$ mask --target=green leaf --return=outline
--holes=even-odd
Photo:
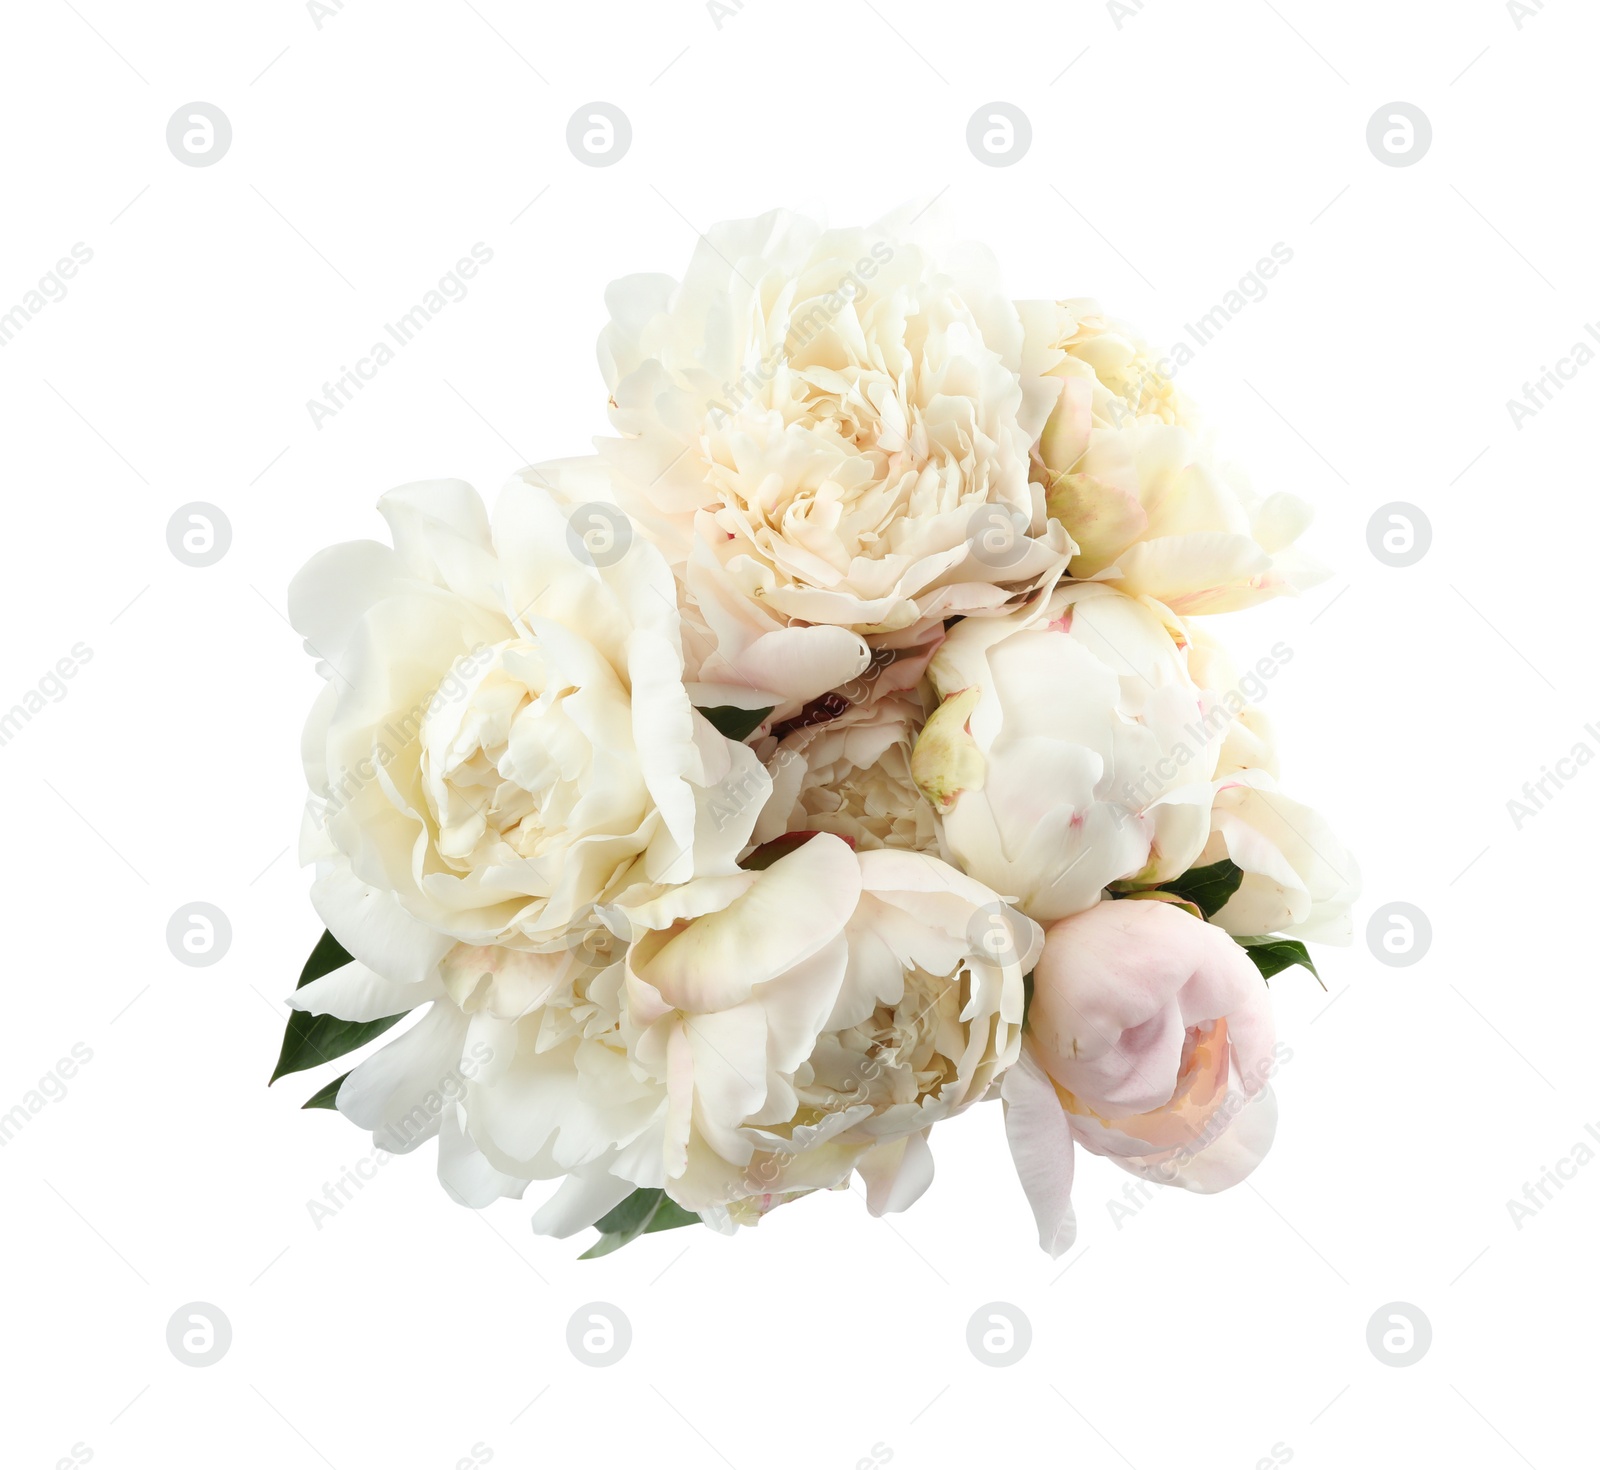
[[[748,871],[764,871],[820,834],[813,830],[786,833],[758,847],[740,862],[739,866]],[[848,842],[854,847],[852,839],[844,838]]]
[[[699,1215],[683,1208],[669,1198],[665,1197],[646,1228],[645,1233],[653,1233],[702,1223]]]
[[[1326,990],[1303,942],[1280,936],[1236,936],[1237,942],[1243,946],[1260,971],[1265,981],[1287,968],[1298,965],[1309,970],[1322,988]]]
[[[340,1086],[351,1073],[347,1071],[322,1088],[302,1105],[302,1110],[311,1109],[336,1109],[336,1097]]]
[[[351,1022],[329,1015],[315,1015],[302,1011],[292,1011],[287,1023],[278,1061],[268,1085],[282,1077],[332,1061],[355,1050],[389,1029],[402,1019],[406,1012],[365,1022]],[[328,931],[318,942],[301,973],[297,990],[352,961],[352,957]]]
[[[1239,888],[1243,879],[1243,871],[1230,860],[1225,859],[1215,864],[1191,869],[1176,879],[1164,885],[1165,890],[1195,905],[1207,920],[1221,909]]]
[[[268,1085],[281,1077],[312,1068],[337,1059],[359,1048],[397,1024],[408,1012],[404,1012],[366,1022],[352,1022],[330,1015],[314,1015],[301,1011],[293,1011],[288,1021],[279,1058]]]
[[[351,962],[353,958],[329,931],[325,931],[313,950],[304,967],[297,983],[297,989],[302,988],[313,981]]]
[[[772,712],[774,707],[752,710],[731,706],[702,707],[699,711],[724,737],[741,743],[761,725]]]
[[[700,1217],[683,1209],[658,1189],[638,1189],[596,1222],[595,1228],[601,1232],[600,1239],[578,1259],[591,1259],[603,1256],[629,1243],[641,1235],[700,1223]]]

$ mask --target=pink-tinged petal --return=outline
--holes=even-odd
[[[1072,1129],[1053,1083],[1025,1046],[1016,1063],[1006,1073],[1000,1085],[1007,1138],[1019,1178],[1036,1220],[1041,1247],[1055,1259],[1071,1248],[1077,1231],[1071,1197],[1074,1169],[1074,1145]]]
[[[1072,469],[1088,447],[1093,424],[1094,381],[1086,376],[1077,375],[1058,379],[1058,398],[1042,433],[1039,450],[1046,466],[1053,471],[1062,472]]]
[[[874,1216],[903,1212],[916,1202],[931,1184],[934,1173],[934,1161],[925,1130],[874,1147],[861,1156],[855,1167],[867,1186],[868,1210]]]
[[[1137,475],[1116,437],[1101,437],[1080,460],[1078,470],[1060,475],[1051,483],[1046,500],[1047,513],[1060,522],[1079,548],[1069,567],[1073,577],[1093,577],[1114,564],[1145,530],[1147,517],[1138,497]]]
[[[1236,1185],[1250,1175],[1270,1150],[1276,1130],[1278,1112],[1275,1094],[1270,1087],[1263,1087],[1250,1099],[1236,1086],[1228,1091],[1222,1104],[1214,1111],[1199,1146],[1192,1144],[1172,1153],[1140,1157],[1113,1155],[1115,1162],[1129,1172],[1151,1180],[1203,1194],[1216,1193]]]
[[[580,957],[565,950],[549,955],[494,946],[471,946],[460,943],[449,952],[439,966],[444,988],[459,1007],[469,1013],[481,1010],[500,1020],[516,1020],[546,1002],[567,984]],[[600,963],[603,957],[597,942],[585,944],[581,957]]]
[[[1164,1105],[1174,1094],[1187,1028],[1244,1010],[1256,1017],[1262,981],[1250,957],[1225,933],[1169,904],[1107,901],[1050,927],[1036,973],[1030,1024],[1040,1059],[1056,1082],[1088,1108],[1106,1117],[1145,1111]],[[1259,1046],[1259,1023],[1251,1022],[1253,1047]]]
[[[1129,548],[1116,560],[1122,588],[1132,595],[1147,595],[1158,599],[1182,615],[1214,610],[1205,598],[1219,589],[1254,586],[1271,571],[1271,559],[1247,534],[1216,531],[1151,538]]]

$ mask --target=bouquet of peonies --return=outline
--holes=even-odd
[[[615,433],[592,455],[522,470],[488,513],[473,488],[456,480],[406,485],[379,501],[393,541],[342,544],[314,556],[290,587],[290,615],[326,679],[302,740],[310,796],[301,845],[325,934],[303,972],[274,1078],[344,1056],[420,1010],[416,1023],[316,1094],[397,1154],[437,1136],[439,1180],[473,1207],[559,1179],[532,1224],[555,1237],[598,1226],[597,1255],[646,1232],[700,1221],[727,1232],[811,1191],[859,1185],[872,1214],[907,1209],[930,1184],[934,1126],[984,1099],[1001,1101],[1010,1148],[1047,1251],[1068,1248],[1075,1145],[1151,1180],[1212,1192],[1243,1179],[1271,1144],[1276,1046],[1266,977],[1309,959],[1302,940],[1347,941],[1357,865],[1318,815],[1279,790],[1273,741],[1255,702],[1290,648],[1241,673],[1195,621],[1302,588],[1319,573],[1294,547],[1309,510],[1286,493],[1259,498],[1215,457],[1189,406],[1135,338],[1088,301],[1011,302],[988,254],[969,245],[936,260],[907,224],[835,231],[777,212],[713,230],[680,281],[648,274],[615,283],[599,351]]]

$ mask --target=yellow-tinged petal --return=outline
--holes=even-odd
[[[926,723],[913,749],[911,765],[913,778],[920,790],[942,812],[948,811],[964,791],[981,789],[984,783],[985,760],[966,723],[982,697],[982,690],[971,687],[953,694],[943,702]]]

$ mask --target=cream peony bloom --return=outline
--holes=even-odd
[[[756,744],[772,779],[772,794],[756,826],[752,840],[762,844],[793,832],[827,831],[847,839],[859,852],[884,847],[937,853],[938,849],[936,814],[913,780],[911,756],[922,722],[921,704],[912,696],[897,694],[851,708],[838,717],[816,725],[803,725],[779,739],[769,737]]]
[[[1219,780],[1212,808],[1212,833],[1199,861],[1202,865],[1229,859],[1245,873],[1239,888],[1212,917],[1212,922],[1239,936],[1281,933],[1305,940],[1338,944],[1350,943],[1352,933],[1351,907],[1360,892],[1360,876],[1358,862],[1319,813],[1279,792],[1276,781],[1264,770],[1242,770]]]
[[[1247,1176],[1267,1153],[1276,1128],[1276,1106],[1267,1083],[1285,1053],[1275,1045],[1270,996],[1254,963],[1225,933],[1164,901],[1107,901],[1050,927],[1037,970],[1022,1058],[1002,1083],[1008,1139],[1046,1251],[1058,1256],[1071,1246],[1076,1232],[1071,1197],[1075,1145],[1099,1153],[1147,1180],[1207,1193],[1227,1188]]]
[[[1275,777],[1278,773],[1278,758],[1273,725],[1260,703],[1270,690],[1260,670],[1266,670],[1271,678],[1294,656],[1286,644],[1276,645],[1273,657],[1260,660],[1256,669],[1244,673],[1223,644],[1202,630],[1189,625],[1188,665],[1191,677],[1198,686],[1215,692],[1221,700],[1214,717],[1227,720],[1215,773],[1218,780],[1245,770],[1259,770]]]
[[[564,1237],[591,1224],[636,1188],[665,1188],[674,1201],[725,1228],[754,1219],[784,1197],[862,1177],[874,1213],[908,1208],[931,1179],[928,1129],[982,1098],[1018,1053],[1024,974],[1043,946],[1040,932],[979,885],[930,856],[885,850],[856,854],[839,838],[820,834],[766,868],[643,890],[606,913],[623,936],[600,932],[587,947],[550,954],[456,945],[425,990],[385,984],[355,964],[295,993],[301,1009],[382,1015],[431,993],[433,1006],[421,1022],[357,1067],[338,1092],[338,1108],[385,1140],[391,1130],[441,1135],[441,1175],[457,1198],[478,1206],[538,1179],[566,1178],[535,1218],[535,1229]],[[471,1072],[434,1129],[426,1099],[467,1062]]]
[[[1061,523],[1079,547],[1069,567],[1072,577],[1101,579],[1132,595],[1153,597],[1181,615],[1230,611],[1315,584],[1325,573],[1293,545],[1311,521],[1310,506],[1285,492],[1259,499],[1236,469],[1218,465],[1198,432],[1193,411],[1141,342],[1120,325],[1105,321],[1093,301],[1020,304],[1029,333],[1028,358],[1057,383],[1057,401],[1035,450],[1035,477],[1045,490],[1047,513]]]
[[[719,652],[702,679],[769,688],[778,704],[799,705],[857,676],[869,656],[864,638],[914,629],[956,615],[998,611],[1055,579],[1074,548],[1044,513],[1044,490],[1029,481],[1029,455],[1055,397],[1051,384],[1022,371],[1023,332],[1017,311],[1000,290],[992,257],[969,246],[942,265],[892,220],[873,228],[829,231],[785,212],[712,228],[680,283],[663,276],[634,276],[613,284],[599,352],[621,438],[599,441],[623,507],[666,552],[713,633]]]
[[[1215,772],[1210,835],[1197,863],[1206,866],[1229,858],[1245,872],[1240,887],[1211,921],[1240,937],[1278,933],[1325,943],[1349,943],[1352,933],[1350,910],[1361,888],[1358,862],[1319,814],[1278,790],[1279,764],[1272,727],[1256,702],[1268,689],[1257,671],[1242,673],[1221,645],[1207,635],[1193,632],[1188,653],[1190,673],[1197,683],[1224,694],[1215,714],[1228,715]],[[1272,669],[1279,659],[1262,659],[1256,667]],[[1274,651],[1286,663],[1284,644]]]
[[[672,576],[659,554],[640,540],[609,566],[590,565],[554,498],[534,484],[515,480],[500,498],[492,528],[477,494],[459,481],[412,485],[380,501],[395,547],[364,541],[336,547],[315,556],[290,586],[290,619],[325,662],[327,681],[304,733],[304,761],[312,794],[303,851],[319,864],[317,907],[334,934],[385,956],[373,966],[392,976],[423,973],[443,950],[430,942],[420,960],[395,957],[402,945],[368,932],[395,926],[397,909],[443,937],[528,948],[560,947],[591,910],[639,881],[680,882],[697,875],[732,872],[768,791],[768,778],[749,748],[725,739],[694,711],[685,688]]]
[[[1230,717],[1191,679],[1179,641],[1187,632],[1141,602],[1097,583],[1064,585],[1042,606],[1005,618],[964,621],[952,629],[930,665],[930,679],[942,702],[919,736],[913,759],[913,775],[940,815],[944,839],[952,858],[971,876],[1009,897],[1030,917],[1044,924],[1092,907],[1109,885],[1122,879],[1153,883],[1176,877],[1193,865],[1208,837],[1212,776]]]

